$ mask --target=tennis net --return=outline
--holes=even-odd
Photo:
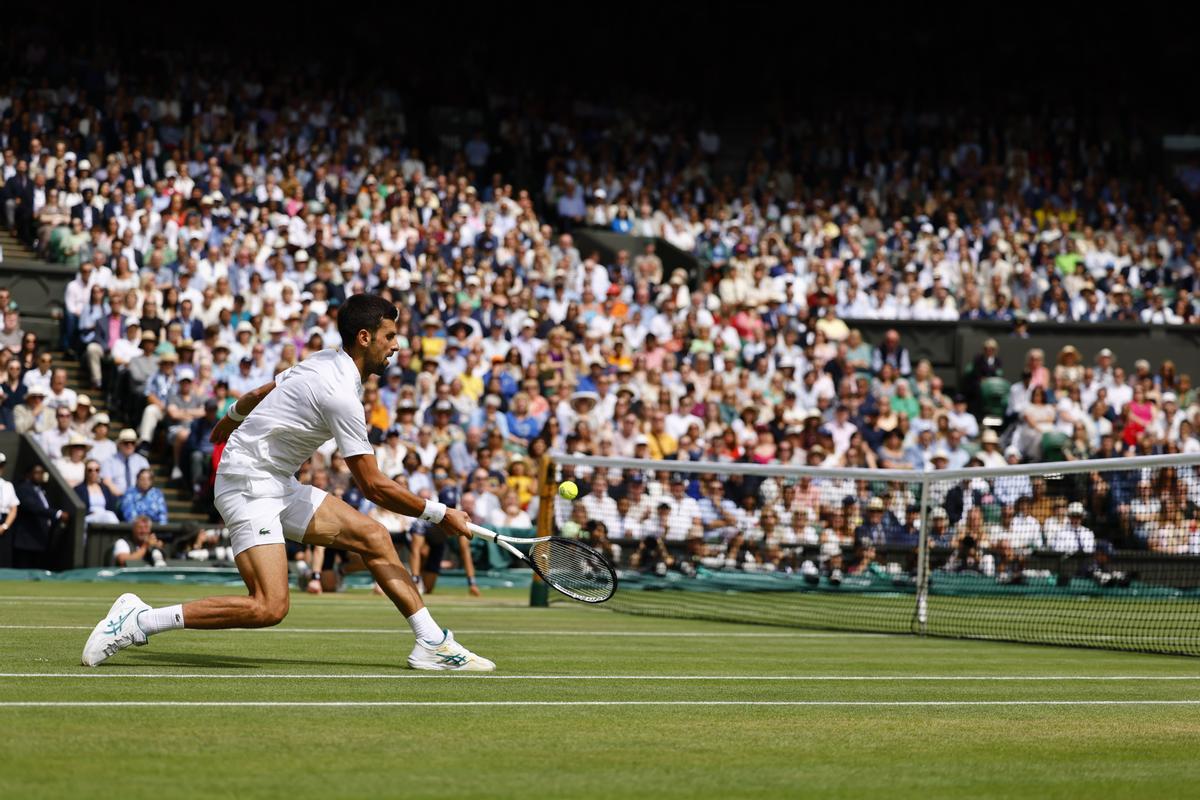
[[[622,588],[608,606],[620,612],[796,627],[986,639],[1193,655],[1200,654],[1200,455],[1172,455],[970,469],[918,471],[843,469],[737,463],[633,460],[554,454],[559,479],[575,479],[583,491],[574,503],[556,499],[553,526],[563,535],[588,538],[619,565]]]

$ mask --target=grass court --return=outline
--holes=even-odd
[[[0,584],[0,798],[266,798],[299,796],[440,798],[619,797],[915,797],[1193,797],[1200,774],[1200,659],[895,635],[814,631],[632,616],[566,602],[529,609],[526,590],[489,589],[481,600],[449,586],[428,600],[435,617],[472,649],[498,662],[493,676],[415,673],[404,667],[412,635],[386,599],[360,591],[317,597],[293,594],[291,615],[277,628],[258,631],[168,632],[91,670],[78,664],[87,633],[119,594],[130,589],[154,606],[223,591],[220,587],[12,581]]]

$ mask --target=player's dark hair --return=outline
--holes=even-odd
[[[392,302],[378,295],[368,294],[357,294],[350,297],[339,309],[337,319],[337,328],[342,340],[342,348],[348,349],[354,346],[358,331],[365,330],[373,335],[379,328],[385,319],[394,321],[398,319],[398,310]]]

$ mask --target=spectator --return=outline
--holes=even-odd
[[[533,524],[528,513],[520,508],[519,499],[515,491],[509,490],[504,495],[499,508],[495,509],[492,513],[489,523],[494,529],[531,529]],[[603,518],[593,517],[592,519],[605,519]]]
[[[164,495],[158,488],[153,486],[153,473],[149,468],[138,471],[135,485],[121,496],[119,503],[119,512],[123,521],[132,521],[135,517],[144,516],[158,524],[165,524],[169,521]]]
[[[13,538],[12,529],[18,516],[19,502],[14,486],[2,476],[8,458],[0,452],[0,566],[11,566],[13,562]]]
[[[215,446],[211,439],[211,434],[217,423],[219,402],[215,399],[211,398],[204,403],[203,416],[191,422],[183,449],[183,463],[188,466],[187,478],[191,485],[194,495],[199,496],[208,485],[213,461]]]
[[[1061,524],[1056,527],[1046,543],[1049,549],[1065,554],[1084,553],[1090,554],[1095,552],[1095,537],[1093,532],[1083,524],[1085,513],[1083,505],[1078,502],[1072,502],[1067,509],[1068,520],[1066,524]]]
[[[50,477],[41,465],[36,463],[26,471],[26,477],[15,485],[18,513],[12,528],[13,566],[19,569],[49,569],[52,565],[53,553],[51,549],[52,535],[56,525],[69,522],[70,512],[54,507],[44,489]]]
[[[893,368],[901,376],[906,378],[913,372],[907,348],[903,347],[900,343],[900,336],[898,331],[892,329],[886,332],[883,343],[878,346],[873,353],[872,360],[872,371],[877,375],[881,373],[885,364]]]
[[[12,309],[2,310],[3,318],[3,325],[0,331],[0,347],[5,347],[14,353],[19,352],[25,333],[20,326],[20,316],[18,311]]]
[[[105,413],[101,412],[93,416],[89,422],[91,427],[89,441],[90,446],[89,457],[102,464],[117,454],[117,444],[109,439],[110,417]]]
[[[137,433],[127,427],[120,432],[117,442],[117,453],[102,464],[102,478],[110,492],[120,498],[134,485],[136,477],[143,471],[149,471],[149,463],[144,456],[136,452]]]
[[[54,459],[53,463],[55,468],[64,480],[74,489],[84,483],[86,464],[85,459],[91,446],[88,440],[76,433],[72,432],[69,439],[60,447],[61,456]]]
[[[25,402],[14,407],[14,429],[19,433],[37,434],[51,429],[56,423],[55,410],[44,403],[47,391],[46,385],[36,383],[31,386],[27,386],[25,394]]]
[[[208,412],[206,408],[206,401],[193,391],[195,380],[195,373],[189,368],[180,368],[176,374],[174,387],[166,399],[165,418],[168,424],[167,439],[173,450],[173,466],[170,479],[174,481],[184,478],[184,453],[195,422],[203,419]],[[212,424],[215,424],[215,406],[214,404]]]
[[[37,435],[36,439],[39,445],[45,453],[53,458],[57,456],[75,433],[72,427],[72,414],[69,408],[64,407],[55,409],[54,415],[56,424],[54,428],[44,431]]]
[[[88,524],[95,523],[116,524],[120,521],[116,514],[118,500],[101,480],[101,465],[96,459],[90,458],[86,461],[85,480],[74,489],[86,508],[86,520]]]
[[[22,373],[22,366],[19,358],[12,358],[4,368],[4,380],[0,384],[0,424],[3,430],[15,430],[16,407],[23,405],[26,394],[26,388],[21,379]]]
[[[122,568],[148,565],[158,568],[167,566],[164,554],[165,544],[153,533],[152,526],[153,520],[147,515],[138,515],[132,522],[130,537],[132,541],[122,538],[113,543],[112,558],[115,565]]]
[[[139,448],[148,450],[154,438],[156,429],[166,415],[168,400],[178,389],[175,371],[178,361],[178,355],[173,351],[166,351],[157,360],[158,371],[149,377],[145,386],[145,403],[138,431],[139,437]]]

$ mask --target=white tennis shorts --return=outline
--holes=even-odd
[[[254,546],[270,544],[284,544],[285,538],[300,542],[310,522],[328,493],[309,485],[302,485],[292,477],[290,485],[274,481],[226,475],[218,472],[215,484],[215,504],[229,531],[234,556]]]

